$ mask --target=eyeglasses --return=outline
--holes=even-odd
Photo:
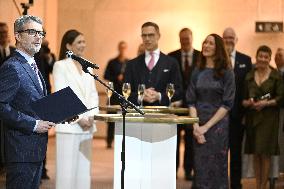
[[[141,37],[144,38],[148,38],[146,37],[150,38],[154,38],[155,36],[155,34],[154,33],[150,33],[148,34],[142,34]]]
[[[46,34],[46,32],[44,31],[38,31],[34,29],[28,29],[24,30],[16,31],[19,33],[24,33],[22,32],[26,33],[31,36],[36,37],[37,33],[40,38],[44,38]]]

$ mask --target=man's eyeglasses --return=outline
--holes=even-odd
[[[37,33],[40,38],[44,38],[46,34],[46,32],[44,31],[39,31],[32,29],[28,29],[24,30],[16,31],[19,33],[26,33],[31,36],[36,37]]]
[[[154,38],[155,36],[155,34],[154,33],[150,33],[148,34],[142,34],[141,37],[144,38],[148,38],[146,37],[150,38]]]

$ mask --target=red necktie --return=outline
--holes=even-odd
[[[151,71],[153,69],[155,61],[154,57],[154,53],[152,52],[150,52],[151,59],[150,60],[148,64],[148,69]]]

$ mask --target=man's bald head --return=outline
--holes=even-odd
[[[233,28],[229,27],[225,29],[223,33],[223,38],[227,52],[230,54],[234,51],[235,47],[236,44],[238,39],[236,34]]]
[[[284,69],[284,49],[282,48],[278,48],[275,55],[275,61],[276,65],[279,70],[282,69]]]

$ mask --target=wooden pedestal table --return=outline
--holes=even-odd
[[[190,124],[198,122],[198,118],[185,117],[168,114],[149,114],[149,113],[144,116],[140,116],[137,114],[127,114],[125,131],[126,135],[125,157],[126,164],[124,189],[176,189],[176,142],[177,124]],[[114,189],[121,189],[121,159],[122,137],[122,116],[118,114],[100,114],[95,116],[95,119],[110,122],[115,122],[115,134],[114,157]]]

